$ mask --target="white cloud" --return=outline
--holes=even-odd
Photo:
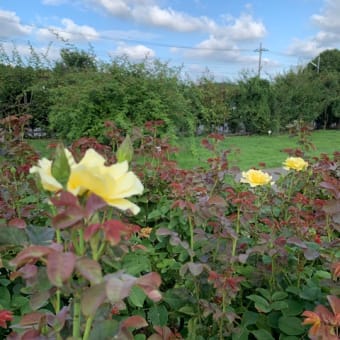
[[[51,26],[47,28],[42,28],[38,30],[37,35],[40,40],[51,41],[57,39],[57,37],[63,40],[70,42],[78,42],[91,41],[98,40],[100,37],[99,33],[93,28],[89,26],[85,25],[77,25],[70,19],[65,18],[61,20],[62,27]]]
[[[233,19],[232,25],[222,28],[226,30],[226,36],[231,39],[236,41],[245,40],[250,40],[259,39],[264,37],[266,33],[266,29],[264,25],[261,21],[255,21],[250,14],[240,14],[242,15],[238,18]]]
[[[325,0],[324,7],[319,13],[312,16],[310,21],[320,30],[314,35],[305,40],[298,39],[294,39],[288,50],[290,54],[303,56],[304,57],[313,58],[322,52],[327,49],[340,48],[340,0]]]
[[[155,3],[155,1],[149,0],[117,0],[113,1],[107,0],[90,0],[93,5],[99,7],[107,13],[111,14],[111,15],[130,19],[139,23],[150,26],[166,28],[170,30],[181,32],[206,31],[209,31],[216,28],[216,23],[205,16],[195,17],[182,12],[176,11],[169,7],[167,8],[162,8]]]
[[[312,16],[312,21],[323,30],[331,32],[335,32],[340,33],[340,19],[339,21],[340,13],[340,1],[338,0],[326,0],[324,9],[321,12],[321,14],[316,14]]]
[[[257,58],[251,55],[246,56],[241,52],[244,50],[243,46],[248,46],[250,41],[256,42],[256,45],[266,34],[266,29],[264,25],[261,21],[257,21],[249,14],[241,14],[240,17],[236,18],[229,16],[225,18],[227,24],[220,26],[211,33],[208,38],[195,45],[193,49],[184,51],[184,55],[188,58],[205,59],[212,61],[216,61],[238,63],[248,62],[253,63]],[[178,52],[181,50],[175,50],[174,48],[173,52]]]
[[[16,14],[15,12],[10,11],[0,10],[0,24],[1,28],[0,33],[0,37],[5,38],[12,38],[16,36],[25,35],[27,35],[31,33],[32,29],[32,27],[20,24],[20,19]]]
[[[146,58],[151,58],[155,57],[155,52],[151,49],[143,45],[133,45],[133,46],[122,43],[120,43],[115,51],[111,53],[114,56],[127,56],[130,60],[134,61],[138,61],[142,60]]]
[[[155,6],[144,7],[146,6],[136,6],[131,12],[133,18],[138,21],[152,26],[165,28],[169,29],[173,31],[185,32],[204,31],[208,31],[215,30],[217,27],[216,23],[206,17],[194,17],[181,12],[176,11],[170,8],[163,9],[158,6],[154,5]]]

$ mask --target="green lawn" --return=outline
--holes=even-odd
[[[230,164],[237,166],[242,170],[246,170],[254,166],[258,166],[258,162],[265,162],[267,168],[271,168],[282,167],[282,162],[286,159],[287,154],[281,151],[286,148],[293,148],[297,147],[297,139],[286,135],[270,136],[234,136],[226,137],[224,141],[220,142],[220,150],[224,150],[229,149],[234,150],[229,157]],[[194,137],[196,138],[184,138],[179,140],[178,144],[180,148],[180,152],[176,159],[183,168],[190,168],[204,164],[207,158],[212,157],[212,153],[201,146],[200,142],[202,138]],[[306,156],[318,156],[322,153],[332,154],[335,151],[340,151],[340,131],[332,130],[326,131],[316,131],[312,133],[311,140],[317,150],[308,152]]]
[[[219,149],[224,150],[228,149],[233,150],[229,157],[229,161],[232,166],[237,166],[242,170],[246,170],[251,167],[258,166],[259,162],[264,162],[267,168],[274,168],[282,166],[282,162],[286,159],[287,155],[280,150],[287,148],[293,148],[297,147],[297,139],[287,135],[255,136],[227,136],[224,141],[220,143]],[[179,165],[184,168],[191,168],[204,165],[209,157],[214,157],[211,152],[201,146],[202,137],[195,137],[191,138],[179,138],[177,144],[180,150],[179,155],[171,157],[178,161]],[[315,151],[307,152],[307,156],[318,156],[322,153],[332,154],[335,151],[340,151],[340,130],[329,130],[327,131],[316,131],[312,133],[311,140],[316,147]],[[50,156],[51,150],[47,148],[48,144],[56,141],[40,139],[28,141],[43,156]]]

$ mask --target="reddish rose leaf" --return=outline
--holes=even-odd
[[[129,230],[128,226],[127,226],[122,222],[119,220],[109,220],[104,223],[103,226],[105,237],[106,240],[113,246],[117,245],[120,241],[122,235],[126,234]]]
[[[340,199],[336,200],[335,199],[333,200],[326,201],[322,208],[322,210],[326,213],[330,215],[334,215],[340,213]]]
[[[25,315],[22,317],[19,324],[22,326],[30,326],[35,325],[40,323],[40,321],[45,315],[44,313],[36,311]]]
[[[136,284],[138,286],[142,289],[149,298],[156,302],[160,301],[162,298],[162,296],[158,289],[160,287],[161,283],[161,278],[159,274],[155,272],[151,272],[137,279]]]
[[[27,248],[18,253],[16,257],[12,260],[11,259],[10,264],[16,267],[19,267],[27,263],[31,263],[55,251],[51,248],[46,246],[31,246]]]
[[[14,218],[12,219],[8,222],[8,226],[13,227],[20,229],[25,229],[27,225],[26,224],[25,220],[18,218]]]
[[[20,337],[20,340],[30,340],[34,339],[39,340],[48,340],[48,338],[47,337],[42,335],[38,330],[32,329],[27,331]]]
[[[54,206],[55,205],[57,207],[69,207],[73,206],[75,207],[79,207],[79,202],[77,196],[76,196],[71,193],[66,191],[62,191],[58,196],[53,197],[50,199]]]
[[[86,215],[89,216],[90,216],[95,212],[107,206],[107,204],[103,199],[98,196],[94,194],[91,194],[88,198],[86,204],[86,209],[85,207]]]
[[[134,315],[134,316],[129,317],[122,322],[121,324],[121,328],[132,328],[137,329],[142,328],[148,326],[148,324],[146,320],[142,317],[138,315]]]
[[[96,223],[88,226],[85,230],[84,235],[84,239],[85,241],[89,241],[94,234],[100,229],[101,225],[100,223]]]
[[[75,267],[76,257],[73,253],[69,252],[63,253],[55,252],[48,255],[47,260],[47,273],[48,277],[52,284],[58,287],[62,287],[63,283],[68,280],[71,276]]]
[[[100,283],[102,284],[95,285],[85,290],[82,296],[81,301],[81,309],[83,314],[88,317],[89,316],[94,316],[97,310],[106,300],[106,296],[105,283]]]
[[[42,307],[49,303],[48,299],[52,296],[52,294],[53,290],[47,290],[45,291],[39,291],[30,296],[30,305],[32,309],[33,310],[37,310]]]
[[[64,212],[60,213],[54,217],[53,216],[52,222],[52,226],[57,229],[65,229],[71,227],[83,219],[83,214],[79,210],[79,214],[69,214],[69,212]]]
[[[107,296],[110,301],[110,302],[115,303],[120,301],[129,296],[132,287],[135,283],[137,279],[136,278],[132,276],[127,274],[123,274],[117,275],[114,274],[108,278],[106,285],[106,292]]]
[[[334,314],[334,316],[340,317],[340,298],[334,295],[328,295],[327,298]],[[339,319],[338,321],[340,321]]]
[[[83,277],[90,281],[91,285],[99,284],[102,280],[102,272],[101,267],[99,263],[91,259],[87,258],[83,257],[85,258],[81,258],[76,261],[76,268]]]
[[[7,329],[7,323],[8,321],[12,321],[13,317],[13,313],[11,311],[7,310],[1,310],[0,313],[0,327]]]
[[[37,275],[38,271],[38,267],[35,265],[29,264],[27,264],[25,265],[19,269],[19,271],[22,277],[26,280],[33,278]]]

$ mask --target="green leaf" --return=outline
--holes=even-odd
[[[31,226],[27,226],[26,231],[27,234],[29,238],[31,244],[38,245],[46,245],[51,244],[54,238],[55,230],[55,229],[51,227]]]
[[[288,316],[282,316],[279,320],[279,329],[283,332],[288,335],[300,335],[304,333],[306,328],[301,325],[302,321],[302,320],[296,317]]]
[[[133,146],[130,138],[129,135],[127,135],[122,143],[119,147],[116,153],[116,157],[118,162],[128,161],[129,163],[132,159],[133,155]]]
[[[285,301],[276,301],[274,302],[270,305],[273,310],[279,310],[281,311],[288,308],[288,303]]]
[[[314,301],[318,300],[321,294],[321,290],[320,287],[304,287],[300,293],[299,295],[302,299],[310,301]]]
[[[272,329],[278,329],[278,321],[279,319],[282,315],[282,313],[278,311],[272,311],[274,312],[270,312],[267,317],[267,322],[266,322],[268,326]]]
[[[150,272],[151,270],[151,264],[149,259],[147,255],[144,255],[140,253],[130,253],[125,255],[123,261],[123,265],[127,273],[131,274],[132,275],[138,275],[143,272]]]
[[[171,308],[175,310],[178,310],[186,304],[190,298],[191,294],[190,293],[187,289],[183,288],[174,288],[169,290],[168,290],[164,293],[163,300],[167,303],[168,303]]]
[[[251,296],[247,296],[247,298],[255,302],[255,307],[258,311],[263,313],[267,313],[271,311],[271,308],[269,302],[262,297],[258,295],[249,295]]]
[[[255,337],[256,339],[261,340],[275,340],[275,338],[267,331],[263,329],[259,329],[261,330],[256,330],[251,332]]]
[[[65,188],[69,178],[70,174],[70,167],[64,148],[62,144],[58,144],[57,148],[56,149],[54,160],[52,161],[51,172],[53,177]]]
[[[9,309],[10,311],[11,303],[11,296],[9,290],[5,287],[0,287],[0,305],[1,305],[3,309]]]
[[[146,297],[146,295],[142,289],[137,286],[133,286],[131,289],[128,300],[135,306],[138,307],[143,307]]]
[[[272,300],[271,299],[271,295],[269,290],[262,288],[257,288],[256,291],[257,291],[268,301]]]
[[[243,314],[242,319],[242,325],[244,328],[250,325],[256,324],[257,321],[259,316],[258,313],[256,313],[251,311],[247,311]]]
[[[158,305],[154,304],[150,309],[148,315],[148,319],[152,324],[154,326],[164,326],[167,324],[168,318],[168,312],[165,306],[163,305]]]
[[[26,235],[26,231],[23,229],[12,228],[4,226],[5,227],[0,227],[0,245],[7,245],[5,246],[14,245],[23,245],[28,244],[28,239]]]
[[[243,329],[239,330],[241,331],[237,333],[234,333],[232,336],[232,340],[248,340],[249,338],[249,332],[248,330],[243,328]]]
[[[270,298],[274,301],[282,300],[288,297],[288,294],[286,292],[282,292],[278,291],[278,292],[273,293],[272,297]]]
[[[89,340],[110,339],[114,338],[114,336],[118,333],[119,329],[119,323],[115,320],[106,320],[104,321],[97,321],[95,322],[92,330],[89,337]]]
[[[332,278],[331,273],[327,272],[328,271],[319,270],[314,274],[317,278],[322,279],[330,279]]]

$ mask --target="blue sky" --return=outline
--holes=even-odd
[[[40,53],[46,53],[48,47],[48,56],[52,59],[57,59],[59,49],[67,43],[87,51],[91,45],[97,56],[103,60],[126,54],[131,60],[141,61],[144,57],[157,58],[171,66],[183,65],[183,71],[193,78],[201,76],[208,70],[218,79],[238,79],[242,71],[257,74],[259,63],[259,49],[262,42],[261,77],[272,77],[305,64],[326,49],[340,48],[340,0],[255,0],[249,1],[235,0],[37,0],[0,0],[0,42],[7,52],[15,45],[22,55],[29,54],[29,43]]]

